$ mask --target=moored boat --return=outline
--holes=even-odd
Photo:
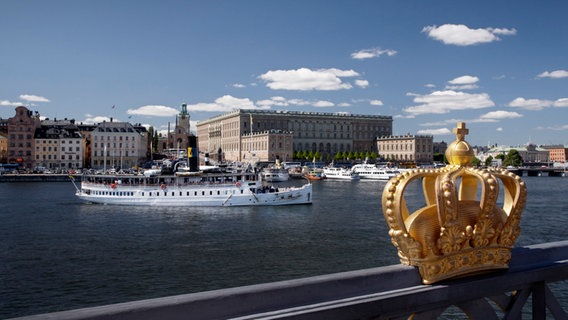
[[[268,167],[263,169],[262,169],[261,173],[262,177],[263,180],[269,182],[280,182],[287,181],[290,179],[290,175],[288,170],[283,168],[272,167]]]
[[[87,202],[95,203],[138,206],[204,206],[208,207],[223,206],[242,206],[312,204],[312,184],[308,183],[298,187],[278,187],[270,185],[263,185],[260,176],[251,172],[197,172],[189,173],[185,172],[180,174],[147,176],[141,175],[84,175],[76,193],[78,198]]]
[[[352,171],[352,170],[344,168],[341,168],[329,166],[330,167],[324,167],[323,170],[324,177],[329,179],[346,180],[359,180],[360,178],[359,174]]]
[[[357,164],[352,167],[352,171],[360,176],[361,179],[388,180],[395,176],[399,173],[396,169],[385,167],[378,167],[373,164],[364,163],[362,164]]]

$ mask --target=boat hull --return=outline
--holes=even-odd
[[[312,204],[312,184],[307,184],[301,187],[279,188],[259,188],[255,187],[220,186],[185,188],[181,187],[153,188],[136,188],[119,186],[114,188],[108,187],[94,187],[84,186],[76,192],[76,196],[81,200],[92,203],[119,205],[142,206],[163,206],[190,207],[194,206],[205,207],[240,206],[273,206],[303,204]]]

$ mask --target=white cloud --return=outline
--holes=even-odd
[[[126,114],[133,115],[151,116],[162,117],[171,117],[177,115],[180,111],[171,107],[159,105],[147,105],[134,109],[128,109]]]
[[[496,127],[496,131],[501,132],[504,130],[502,127],[498,127],[497,129]]]
[[[451,85],[447,85],[446,88],[448,90],[467,90],[476,89],[479,87],[475,84],[479,81],[479,78],[474,76],[466,75],[465,75],[453,79],[447,82]]]
[[[234,88],[245,88],[246,86],[244,84],[236,83],[232,85]]]
[[[465,75],[453,79],[447,82],[450,84],[455,85],[460,85],[473,84],[478,82],[479,80],[479,78],[474,76],[466,75]]]
[[[343,82],[341,78],[359,76],[359,74],[353,70],[342,70],[334,68],[326,69],[312,70],[308,68],[301,68],[294,70],[279,70],[269,71],[259,76],[260,79],[266,82],[267,87],[274,90],[292,90],[305,91],[316,90],[327,91],[347,89],[351,89],[353,85]]]
[[[568,107],[568,98],[561,98],[557,100],[553,103],[554,108],[555,107]]]
[[[331,107],[335,106],[335,104],[329,101],[325,101],[321,100],[316,102],[312,105],[315,107]]]
[[[492,42],[500,40],[500,38],[496,35],[516,35],[516,29],[490,28],[484,28],[472,29],[462,24],[445,24],[440,26],[428,26],[423,28],[422,32],[426,33],[430,38],[437,40],[449,45],[466,46]]]
[[[352,104],[345,102],[337,104],[338,107],[351,107],[352,105]]]
[[[418,130],[417,133],[419,135],[449,135],[453,133],[448,129],[446,128],[440,128],[438,129],[430,129]]]
[[[550,72],[546,71],[538,75],[537,78],[553,78],[557,79],[560,78],[564,78],[568,77],[568,71],[564,70],[557,70]]]
[[[19,98],[30,102],[50,102],[50,100],[44,97],[35,95],[23,94],[19,96]]]
[[[256,106],[253,101],[247,98],[238,98],[228,95],[226,95],[216,99],[213,103],[200,103],[187,106],[188,111],[194,111],[217,112],[226,112],[238,109],[270,109],[270,107],[266,105]]]
[[[95,124],[105,122],[110,122],[111,118],[110,117],[102,116],[95,116],[90,114],[86,114],[85,117],[86,117],[85,120],[81,121],[85,124]]]
[[[424,87],[430,88],[434,88],[437,86],[434,84],[427,84],[423,86],[426,86]]]
[[[20,102],[13,102],[6,100],[0,100],[0,106],[21,106],[24,105]]]
[[[364,49],[357,52],[351,54],[352,59],[358,59],[360,60],[373,58],[378,57],[385,54],[389,56],[393,56],[396,55],[397,51],[389,49],[373,48],[371,49]]]
[[[355,85],[356,85],[362,88],[365,88],[369,86],[369,81],[365,80],[357,80],[355,81]]]
[[[508,106],[513,107],[529,110],[541,110],[547,107],[550,107],[553,103],[553,102],[549,100],[533,99],[525,99],[521,97],[517,97],[517,98],[510,102]]]
[[[416,115],[423,114],[442,114],[457,110],[480,109],[495,106],[494,102],[490,99],[489,95],[485,93],[473,94],[463,92],[459,92],[450,90],[444,91],[436,91],[426,95],[406,94],[415,96],[413,100],[415,103],[419,103],[419,105],[407,107],[403,109],[404,112]]]
[[[451,85],[453,86],[448,85],[444,88],[447,90],[471,90],[479,88],[478,87],[478,86],[473,84],[469,84],[467,85]]]
[[[280,96],[276,96],[269,99],[261,100],[257,101],[256,103],[260,108],[264,109],[268,109],[273,106],[283,107],[290,106],[302,106],[325,107],[332,107],[336,105],[332,102],[323,100],[316,100],[294,99],[287,99]],[[339,106],[345,106],[344,104]],[[251,109],[249,106],[247,109]]]
[[[523,115],[516,112],[507,111],[501,110],[497,110],[499,111],[495,111],[489,112],[480,116],[480,119],[492,119],[496,120],[507,119],[518,118],[523,117]]]
[[[375,99],[374,99],[370,101],[370,104],[376,106],[380,106],[384,105],[384,104],[381,100]]]

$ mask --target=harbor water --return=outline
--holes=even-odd
[[[7,318],[239,286],[389,265],[399,263],[395,249],[391,243],[381,209],[381,196],[385,181],[334,181],[314,181],[313,205],[270,207],[196,208],[132,207],[87,204],[75,199],[72,182],[0,183],[0,318]],[[565,240],[568,220],[568,178],[554,177],[522,177],[527,184],[529,195],[522,221],[518,246],[554,241]],[[407,199],[419,199],[422,193],[418,185],[408,189]],[[421,206],[419,201],[410,205]]]

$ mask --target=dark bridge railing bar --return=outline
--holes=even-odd
[[[415,319],[435,319],[451,306],[455,306],[471,319],[521,319],[523,311],[531,313],[532,319],[546,319],[547,312],[556,319],[568,319],[568,315],[548,284],[568,279],[568,241],[563,241],[515,248],[509,269],[430,285],[422,285],[418,271],[413,267],[396,265],[313,277],[153,299],[25,317],[25,319],[117,319],[121,320],[140,319],[363,319],[406,319],[413,314]],[[568,287],[563,293],[568,299]]]

